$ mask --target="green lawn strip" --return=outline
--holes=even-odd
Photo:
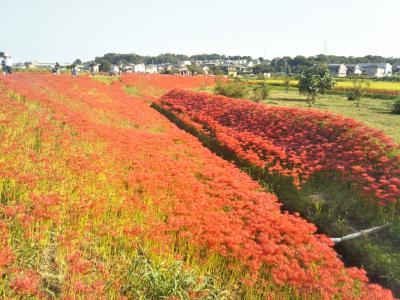
[[[362,122],[368,126],[382,131],[392,138],[395,142],[400,143],[400,115],[390,114],[389,107],[395,100],[375,99],[366,97],[361,99],[361,104],[358,109],[353,101],[349,101],[346,96],[336,95],[323,95],[318,98],[315,106],[311,109],[317,109],[338,114],[355,119]],[[270,105],[310,109],[308,105],[305,101],[305,96],[301,95],[295,90],[290,90],[287,94],[283,89],[272,87],[268,99],[263,102]]]

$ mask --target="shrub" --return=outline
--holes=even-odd
[[[252,90],[252,94],[250,98],[253,101],[258,103],[262,101],[267,99],[269,95],[269,88],[265,81],[264,80],[261,84],[253,86]]]
[[[245,98],[248,94],[248,90],[246,86],[242,84],[240,80],[238,79],[233,80],[235,81],[222,82],[221,80],[217,80],[216,83],[215,90],[214,90],[216,94],[232,98]]]
[[[398,100],[397,98],[391,106],[391,108],[390,108],[392,113],[395,114],[400,114],[400,97]]]
[[[347,100],[352,101],[356,100],[355,99],[354,94],[352,93],[348,95]]]

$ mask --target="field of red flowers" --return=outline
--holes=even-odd
[[[121,82],[128,87],[133,87],[138,88],[141,94],[147,96],[160,96],[169,91],[173,89],[185,89],[204,88],[215,85],[215,77],[205,76],[185,76],[165,75],[155,74],[151,75],[131,74],[124,74],[121,78]]]
[[[277,173],[291,178],[296,186],[299,186],[317,172],[333,171],[351,182],[363,193],[376,201],[379,205],[399,208],[400,186],[400,163],[399,146],[395,144],[381,132],[370,128],[355,120],[315,110],[275,107],[260,105],[244,100],[233,100],[225,97],[179,90],[170,92],[161,98],[162,107],[176,115],[185,122],[199,130],[205,135],[214,137],[223,145],[234,151],[237,156],[248,161],[252,164],[264,168],[271,173]]]
[[[106,299],[126,299],[130,281],[127,271],[139,251],[145,250],[158,259],[181,260],[197,273],[215,278],[216,285],[231,292],[229,299],[292,299],[296,298],[327,299],[392,299],[391,292],[369,282],[363,270],[345,267],[331,246],[330,239],[316,233],[316,227],[298,216],[283,212],[275,196],[267,192],[232,164],[219,158],[202,146],[198,140],[178,128],[150,107],[147,102],[154,86],[160,89],[198,87],[204,80],[159,76],[143,81],[142,97],[134,97],[126,95],[119,80],[108,85],[86,77],[54,76],[43,74],[14,74],[0,79],[0,245],[0,294],[3,298],[46,297]],[[280,162],[270,161],[271,166],[278,171],[289,170],[288,174],[300,182],[315,170],[322,168],[321,162],[305,163],[293,148]],[[220,121],[233,131],[216,132],[220,139],[236,147],[253,134],[243,129],[244,135],[233,136],[237,120],[233,116]],[[395,181],[386,182],[375,173],[370,173],[384,203],[392,203]],[[261,137],[243,145],[245,157],[265,159],[266,154],[258,147]],[[163,98],[163,102],[179,100],[175,108],[184,113],[183,98],[196,99],[194,95],[174,91]],[[328,126],[328,119],[321,119],[321,127],[326,123],[327,133],[345,137],[350,134]],[[377,152],[370,158],[383,164],[382,151],[389,149],[367,144]],[[317,136],[321,143],[320,151],[329,150],[329,136]],[[286,152],[282,146],[265,143],[279,154]],[[358,179],[364,171],[356,168],[348,175]],[[304,134],[300,137],[286,136],[286,142],[296,144],[297,138],[305,139]],[[300,153],[309,158],[312,152],[306,145]],[[241,117],[257,116],[258,111],[254,109]],[[204,104],[214,105],[212,99],[203,95]],[[305,115],[302,126],[312,126]],[[202,298],[195,291],[191,291],[191,298]],[[274,130],[287,130],[280,123]],[[363,148],[351,150],[358,156]],[[196,112],[196,106],[193,102],[190,109]],[[319,161],[326,159],[316,152]],[[210,123],[209,131],[218,124]],[[209,116],[217,118],[210,109]],[[396,162],[397,156],[387,158]],[[253,120],[252,126],[257,129],[257,123]],[[182,114],[189,119],[191,113]]]

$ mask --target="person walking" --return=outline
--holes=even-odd
[[[90,66],[90,72],[92,76],[95,76],[96,72],[95,66],[97,66],[93,63],[91,63]]]
[[[6,75],[6,64],[4,56],[2,59],[2,63],[1,61],[3,75]]]
[[[6,73],[8,74],[12,74],[12,70],[13,64],[12,57],[8,55],[5,55],[5,59]]]
[[[76,76],[77,75],[77,71],[76,66],[75,64],[72,64],[71,70],[71,74],[72,76]]]
[[[60,65],[57,61],[53,69],[53,74],[58,75],[60,72]]]

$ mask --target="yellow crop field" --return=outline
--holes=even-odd
[[[400,82],[395,82],[377,81],[369,80],[370,85],[369,88],[371,90],[397,91],[399,91],[400,93]],[[353,84],[351,80],[347,80],[343,81],[338,81],[336,85],[336,88],[341,89],[345,89],[350,88],[354,85]],[[267,82],[271,85],[283,85],[284,81],[281,79],[268,79]],[[298,82],[298,80],[291,80],[290,82],[290,86],[297,86]],[[253,80],[255,81],[250,81],[253,83],[260,82],[257,80]]]
[[[375,81],[369,81],[370,85],[370,89],[394,91],[400,91],[400,82],[395,82]],[[350,88],[354,85],[353,84],[350,80],[345,80],[347,81],[343,81],[337,82],[336,88]]]

